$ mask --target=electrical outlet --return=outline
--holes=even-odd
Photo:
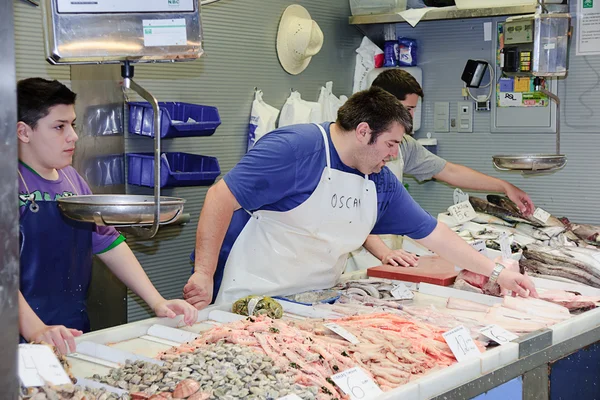
[[[449,132],[449,122],[450,106],[449,102],[435,102],[434,109],[434,132]]]
[[[462,102],[457,102],[457,132],[473,132],[473,102],[467,101]]]

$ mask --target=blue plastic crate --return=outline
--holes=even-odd
[[[101,187],[117,185],[125,185],[124,154],[112,154],[110,155],[106,155],[94,157],[86,160],[83,165],[83,172],[82,174],[90,186],[95,187]]]
[[[220,169],[217,158],[213,157],[177,152],[165,153],[161,156],[161,187],[196,186],[205,186],[213,184],[216,179],[220,174]],[[153,153],[127,153],[128,169],[128,183],[133,185],[154,187],[154,157]]]
[[[199,136],[208,136],[213,134],[221,123],[220,117],[216,107],[199,105],[179,102],[159,102],[161,122],[160,132],[162,138],[188,137]],[[129,112],[129,133],[143,136],[154,137],[152,129],[154,115],[150,104],[143,102],[128,102]],[[197,122],[186,122],[191,118]]]

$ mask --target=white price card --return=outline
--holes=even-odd
[[[32,387],[43,386],[48,382],[54,385],[63,385],[72,383],[69,377],[52,351],[51,348],[45,345],[25,344],[19,344],[18,353],[18,370],[21,381],[25,387]]]
[[[390,292],[392,296],[396,299],[406,300],[410,300],[414,298],[414,293],[402,283],[398,282]]]
[[[453,198],[454,204],[456,204],[470,200],[469,199],[469,195],[464,193],[462,190],[457,188],[457,189],[454,190],[453,194]]]
[[[366,372],[357,366],[334,375],[331,378],[338,387],[353,400],[366,400],[375,398],[383,393],[379,386],[365,373]]]
[[[552,215],[539,207],[535,209],[533,216],[537,219],[543,223],[546,223],[550,217]]]
[[[302,400],[299,396],[294,393],[287,395],[283,397],[278,398],[277,400]]]
[[[512,253],[508,236],[506,233],[502,233],[499,237],[499,241],[502,258],[507,260],[511,259]]]
[[[456,222],[462,223],[467,222],[473,219],[477,216],[475,211],[469,201],[467,200],[449,207],[448,210],[453,217],[458,221]]]
[[[182,18],[178,19],[168,19],[142,20],[143,28],[144,45],[148,47],[155,46],[180,46],[187,45],[187,35],[186,20]]]
[[[519,336],[497,325],[493,324],[485,327],[480,330],[481,334],[489,338],[495,342],[501,345],[508,344],[513,340],[518,338]]]
[[[339,325],[335,323],[328,323],[324,324],[325,327],[331,330],[351,343],[356,344],[360,343],[360,341],[351,333],[344,328]]]
[[[522,107],[523,97],[522,93],[516,92],[503,92],[498,94],[498,100],[499,106],[504,107]]]
[[[461,325],[447,332],[442,335],[455,356],[458,362],[470,359],[482,354],[475,344],[468,330],[462,325]]]
[[[481,253],[486,256],[487,256],[487,248],[485,242],[482,240],[477,240],[470,243],[470,244],[477,252]]]

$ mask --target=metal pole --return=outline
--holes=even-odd
[[[14,42],[13,1],[0,1],[0,70],[2,74],[0,80],[0,147],[0,309],[0,320],[2,324],[0,332],[0,385],[3,399],[16,399],[18,395],[19,381],[17,377],[18,312],[19,258],[18,246],[19,216],[17,197],[18,190],[17,179],[17,146],[16,127],[17,119],[15,57]]]
[[[123,74],[124,79],[123,86],[133,90],[151,104],[154,116],[153,120],[154,144],[154,202],[155,206],[154,213],[154,220],[152,226],[148,229],[144,228],[132,227],[136,235],[144,239],[148,239],[154,237],[159,229],[160,221],[160,171],[161,161],[160,112],[157,99],[149,92],[138,84],[132,79],[133,73],[133,69],[127,61],[122,70],[127,72]]]
[[[553,93],[541,87],[537,90],[542,93],[543,93],[553,100],[556,104],[556,155],[562,154],[560,152],[560,98]]]

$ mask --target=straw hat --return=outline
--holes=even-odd
[[[279,24],[277,39],[277,51],[279,60],[284,70],[293,75],[299,74],[307,67],[311,60],[312,56],[316,55],[321,49],[323,42],[323,34],[317,23],[313,20],[307,10],[303,7],[299,5],[291,5],[284,11]]]

